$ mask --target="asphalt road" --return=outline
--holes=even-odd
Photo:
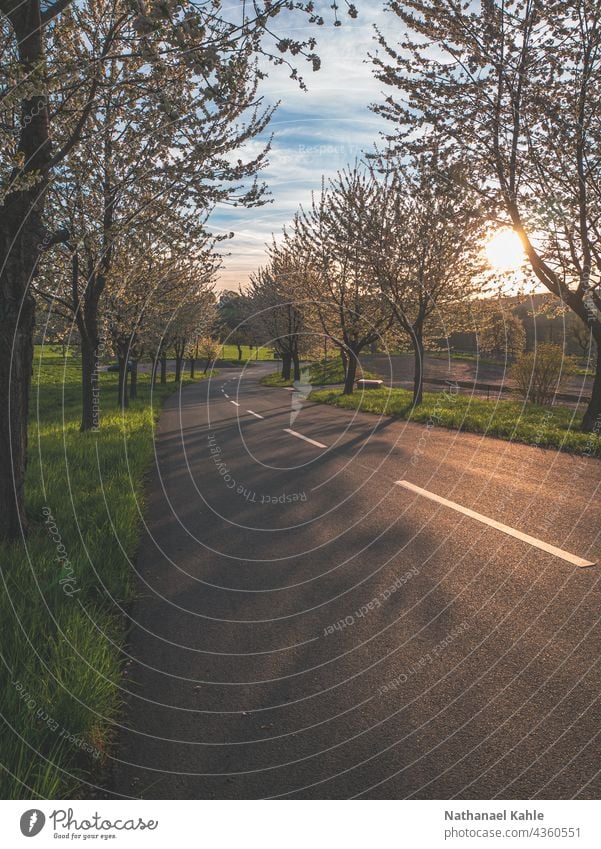
[[[424,379],[427,389],[437,389],[428,385],[429,381],[457,381],[465,385],[467,391],[476,396],[495,397],[495,389],[509,391],[516,389],[515,381],[510,377],[511,362],[498,362],[467,360],[426,353],[424,360]],[[411,387],[413,382],[414,359],[412,353],[402,353],[389,356],[381,354],[364,354],[361,358],[361,365],[368,370],[378,373],[388,385]],[[589,376],[575,375],[567,378],[557,390],[561,403],[565,404],[569,397],[582,402],[589,402],[593,381]],[[484,386],[488,389],[478,388]]]
[[[601,465],[598,461],[457,432],[337,410],[303,401],[289,391],[260,387],[258,380],[270,364],[228,373],[186,389],[169,400],[160,422],[137,569],[138,597],[132,609],[124,692],[126,706],[117,728],[110,792],[116,796],[150,798],[598,798],[601,794],[601,568],[581,568],[395,484],[402,479],[574,554],[596,561],[599,549]]]

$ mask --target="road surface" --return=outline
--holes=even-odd
[[[464,393],[493,398],[502,392],[501,397],[507,397],[507,393],[516,391],[516,383],[511,377],[511,363],[470,360],[426,353],[424,359],[424,380],[426,391],[438,391],[436,383],[440,384],[446,381],[457,381],[462,385]],[[366,354],[361,357],[362,368],[378,373],[388,385],[410,388],[413,384],[414,359],[411,353],[389,355],[381,354]],[[557,390],[558,403],[569,406],[574,406],[578,403],[588,403],[591,394],[593,381],[591,376],[574,375],[567,378]]]
[[[136,565],[138,593],[132,609],[124,687],[125,710],[117,723],[109,792],[118,798],[598,798],[601,794],[600,568],[575,566],[569,556],[595,561],[600,556],[599,461],[478,436],[343,411],[307,402],[300,393],[262,387],[258,378],[273,365],[226,371],[216,379],[189,387],[168,401],[158,426],[155,469],[149,481],[143,536]],[[566,553],[567,560],[460,511],[464,507]]]

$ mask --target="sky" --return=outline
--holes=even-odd
[[[357,2],[359,17],[354,20],[345,15],[342,2],[339,14],[343,25],[335,28],[328,3],[316,3],[325,18],[324,27],[296,26],[289,34],[301,39],[314,35],[318,41],[316,51],[322,61],[321,69],[315,73],[301,56],[299,70],[309,90],[304,92],[290,79],[285,68],[269,66],[269,78],[262,83],[261,92],[268,104],[281,103],[264,137],[274,134],[269,165],[261,174],[271,191],[271,204],[255,209],[220,207],[210,219],[213,232],[235,232],[235,238],[223,244],[224,266],[217,289],[236,289],[247,282],[250,274],[265,261],[265,246],[292,218],[299,205],[310,203],[312,191],[320,191],[322,175],[331,176],[361,155],[362,151],[372,149],[382,129],[390,129],[390,125],[369,110],[369,104],[383,100],[382,85],[374,78],[367,54],[376,50],[373,23],[384,24],[387,35],[400,35],[400,21],[394,14],[382,12],[383,2]],[[247,149],[262,149],[263,143],[257,138]]]

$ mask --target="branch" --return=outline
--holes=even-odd
[[[65,9],[73,0],[55,0],[55,2],[44,11],[41,14],[41,22],[43,26],[47,24]]]
[[[53,293],[46,292],[33,284],[31,284],[31,289],[45,301],[48,303],[59,303],[69,311],[69,315],[67,316],[61,313],[61,316],[71,321],[73,310],[72,305],[65,299]]]
[[[58,244],[63,244],[67,243],[70,237],[70,233],[69,229],[65,227],[56,231],[52,234],[44,238],[41,246],[41,250],[45,251]]]
[[[96,93],[99,88],[100,79],[98,71],[94,76],[86,104],[69,139],[65,143],[51,159],[47,167],[49,171],[62,161],[69,152],[80,140],[81,134],[95,104]],[[123,15],[116,21],[107,34],[102,51],[97,61],[106,59],[111,44],[115,33],[125,18],[127,16]],[[57,0],[57,4],[66,0]]]

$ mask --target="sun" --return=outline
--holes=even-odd
[[[524,249],[521,240],[515,231],[507,227],[496,232],[491,238],[486,245],[486,252],[490,265],[494,268],[500,271],[509,271],[519,269],[523,263],[524,259]]]

